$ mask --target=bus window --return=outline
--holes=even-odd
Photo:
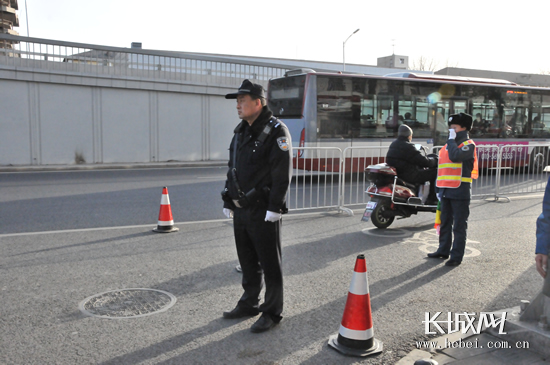
[[[491,137],[491,125],[494,119],[494,115],[498,113],[494,102],[484,102],[484,98],[480,97],[473,100],[472,106],[472,110],[473,124],[470,133],[472,137]],[[496,137],[496,134],[492,135]]]
[[[432,135],[430,125],[428,121],[428,104],[421,99],[416,97],[407,96],[403,96],[403,99],[399,101],[398,105],[399,117],[400,121],[403,116],[403,123],[409,126],[413,131],[413,138],[431,138]],[[408,100],[402,100],[404,99],[410,99]]]
[[[340,78],[317,76],[317,117],[319,133],[319,138],[351,138],[355,129],[360,129],[354,125],[359,124],[359,119],[360,111],[356,113],[355,109],[360,108],[359,103],[353,103],[352,86],[352,78]],[[356,114],[357,121],[353,120]]]
[[[365,98],[361,102],[360,128],[359,137],[363,138],[368,137],[376,137],[378,136],[385,137],[385,127],[381,136],[379,128],[382,126],[376,118],[377,114],[376,100],[374,95],[365,95]]]
[[[539,137],[546,138],[550,137],[550,105],[546,105],[539,108],[537,112],[533,113],[532,129],[532,137]]]
[[[267,99],[268,99],[268,105],[276,117],[283,118],[301,118],[303,114],[302,110],[304,99],[304,88],[306,77],[304,74],[303,76],[291,77],[276,79],[270,81]]]
[[[452,100],[453,102],[452,114],[464,113],[468,113],[468,105],[467,101],[459,100]]]

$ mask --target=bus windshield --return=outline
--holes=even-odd
[[[304,88],[306,79],[306,75],[301,75],[296,77],[288,77],[272,80],[269,82],[268,97],[268,105],[276,117],[287,118],[301,118],[303,114]]]

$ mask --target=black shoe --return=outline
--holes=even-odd
[[[264,313],[251,327],[251,332],[255,333],[259,333],[264,332],[269,330],[278,324],[272,319],[270,315]]]
[[[462,263],[461,262],[450,259],[451,260],[448,260],[445,264],[445,266],[449,266],[454,267],[458,266]]]
[[[447,255],[441,254],[436,251],[437,252],[429,253],[428,252],[427,257],[432,258],[448,259],[449,257],[449,255]]]
[[[238,305],[231,311],[225,312],[223,312],[223,318],[228,319],[235,319],[250,316],[255,316],[259,314],[259,310],[258,309],[242,307]]]

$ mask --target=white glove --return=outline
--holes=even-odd
[[[233,211],[231,209],[223,208],[223,212],[226,217],[231,219],[232,217],[233,219]]]
[[[456,133],[454,129],[449,129],[449,139],[455,139],[456,137]]]
[[[275,222],[281,219],[282,215],[283,214],[273,212],[271,211],[267,211],[266,214],[265,221],[268,222]]]

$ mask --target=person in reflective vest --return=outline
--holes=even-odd
[[[468,132],[471,128],[473,120],[471,115],[464,113],[450,115],[448,122],[449,128],[449,138],[446,145],[439,152],[438,174],[436,182],[441,208],[441,220],[439,242],[439,248],[434,252],[427,255],[431,258],[450,259],[444,264],[448,266],[457,266],[461,264],[464,254],[467,236],[467,225],[470,212],[469,208],[471,197],[471,181],[478,178],[478,168],[476,150],[474,141],[469,138]]]

